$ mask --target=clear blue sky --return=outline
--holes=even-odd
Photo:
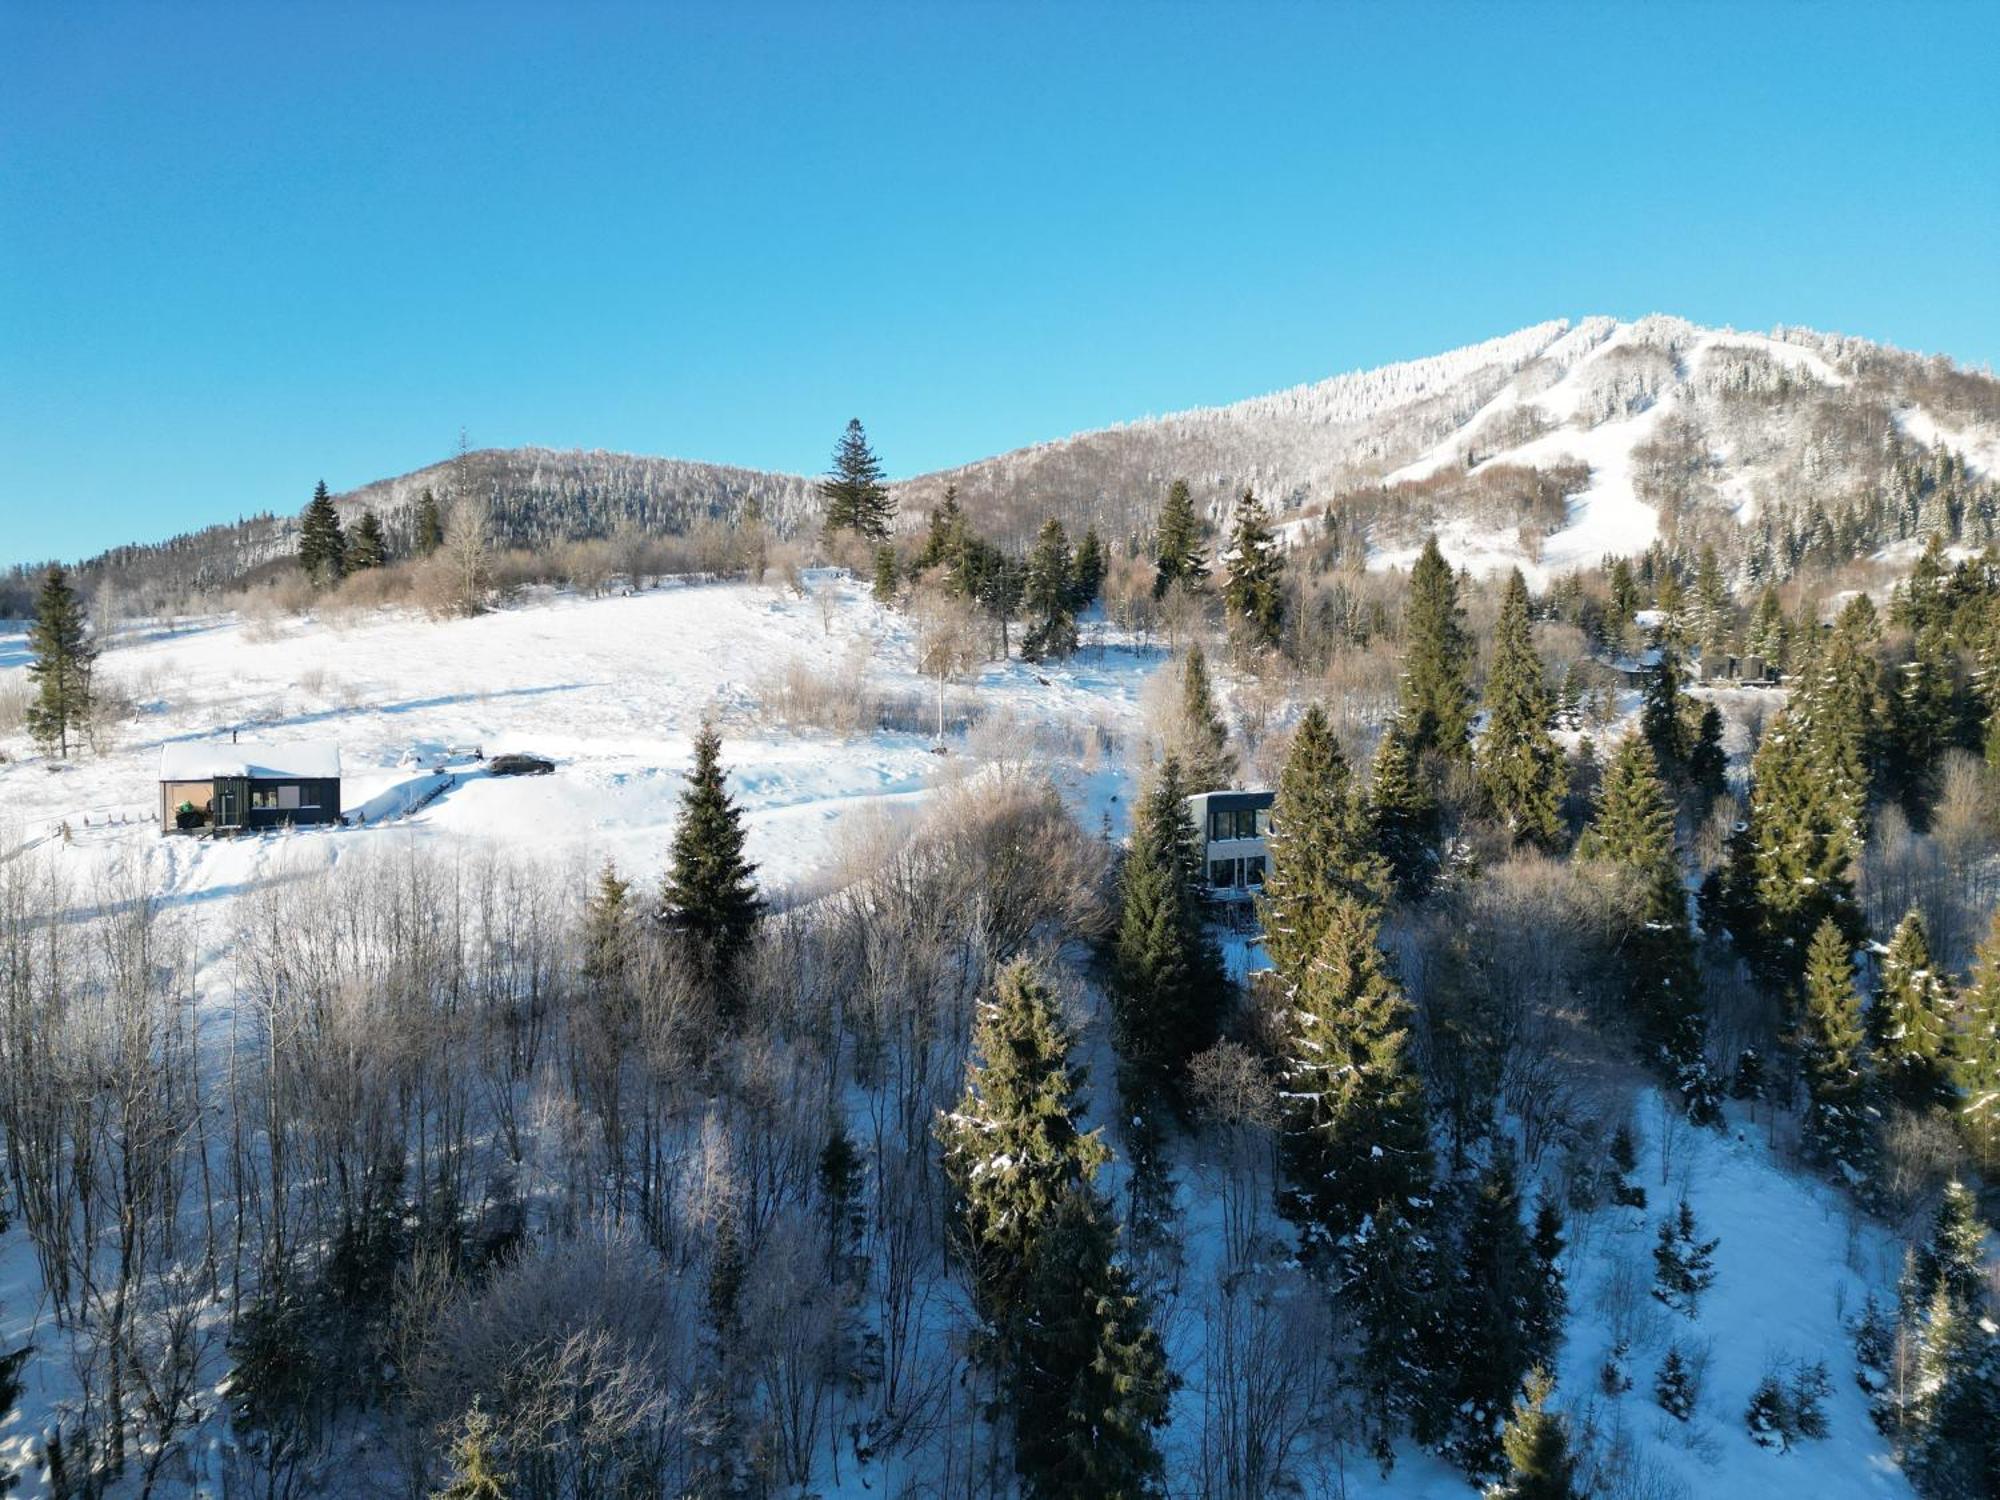
[[[1553,316],[1661,311],[1747,327],[1808,323],[1990,364],[2000,355],[2000,6],[1451,5],[662,5],[106,5],[0,2],[0,562],[71,554],[304,501],[320,475],[338,490],[443,457],[463,426],[475,444],[598,447],[818,472],[846,418],[861,415],[893,473],[910,474],[1122,418],[1234,398],[1476,340]]]

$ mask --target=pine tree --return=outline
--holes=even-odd
[[[1283,1085],[1291,1114],[1282,1137],[1292,1189],[1287,1203],[1311,1255],[1341,1257],[1371,1218],[1425,1197],[1431,1181],[1432,1158],[1423,1088],[1409,1052],[1410,1005],[1384,971],[1373,911],[1353,896],[1335,891],[1327,901],[1313,958],[1296,976]]]
[[[1548,731],[1551,703],[1531,634],[1528,592],[1518,568],[1511,575],[1501,606],[1485,693],[1487,722],[1476,749],[1480,784],[1514,839],[1550,849],[1558,843],[1561,828],[1560,809],[1565,781],[1564,760]]]
[[[1555,1358],[1559,1350],[1568,1309],[1568,1295],[1560,1259],[1566,1246],[1562,1208],[1553,1193],[1547,1189],[1538,1197],[1530,1243],[1539,1284],[1529,1304],[1526,1322],[1527,1343],[1533,1362],[1546,1365]]]
[[[1189,1058],[1215,1041],[1230,992],[1221,956],[1204,923],[1194,888],[1201,857],[1178,761],[1170,754],[1156,772],[1136,812],[1131,846],[1124,859],[1120,879],[1120,922],[1114,946],[1115,1008],[1120,1051],[1139,1095],[1150,1096],[1176,1079]]]
[[[1096,528],[1089,526],[1076,549],[1071,572],[1071,609],[1073,614],[1081,616],[1098,600],[1107,570],[1107,560]]]
[[[748,946],[763,908],[753,878],[757,866],[744,859],[745,834],[739,809],[727,791],[720,761],[720,736],[712,724],[703,723],[694,741],[694,761],[684,795],[661,900],[667,917],[685,941],[698,975],[727,991],[737,962]]]
[[[1154,1435],[1167,1421],[1174,1382],[1147,1300],[1115,1258],[1115,1234],[1094,1194],[1080,1184],[1066,1187],[1046,1228],[1034,1243],[1026,1291],[1030,1313],[1020,1321],[1020,1344],[1014,1363],[1015,1452],[1025,1496],[1050,1500],[1136,1500],[1163,1494],[1164,1462]]]
[[[1906,1449],[1906,1467],[1919,1493],[1931,1500],[1986,1500],[2000,1492],[2000,1333],[1940,1292],[1919,1338],[1916,1391]]]
[[[1701,1239],[1690,1202],[1683,1197],[1675,1213],[1661,1220],[1655,1251],[1655,1298],[1692,1319],[1697,1315],[1699,1298],[1714,1283],[1713,1253],[1720,1243],[1719,1238]]]
[[[1960,1097],[1960,1124],[1982,1168],[1991,1171],[2000,1167],[2000,909],[1996,909],[1986,941],[1979,947],[1970,983],[1961,998],[1961,1028],[1952,1045],[1950,1075]]]
[[[1616,866],[1629,879],[1632,898],[1630,925],[1624,946],[1627,997],[1638,1026],[1642,1049],[1678,1086],[1691,1116],[1701,1123],[1714,1119],[1718,1111],[1715,1086],[1704,1057],[1706,1022],[1677,850],[1673,809],[1655,767],[1651,746],[1643,735],[1633,734],[1622,741],[1601,785],[1596,819],[1581,843],[1580,854]]]
[[[1343,753],[1322,707],[1309,704],[1288,749],[1271,810],[1267,870],[1260,908],[1265,946],[1283,982],[1296,987],[1319,948],[1335,897],[1345,895],[1371,905],[1380,901],[1387,870],[1378,856]]]
[[[880,604],[892,604],[895,600],[898,582],[897,558],[894,547],[886,542],[875,548],[871,597]]]
[[[825,1144],[821,1151],[815,1173],[827,1230],[827,1263],[829,1276],[838,1284],[849,1279],[848,1265],[866,1223],[863,1211],[864,1161],[844,1123],[836,1116],[831,1122]]]
[[[347,570],[347,544],[338,513],[322,479],[317,484],[312,498],[302,515],[298,556],[299,564],[313,582],[322,586],[338,582]]]
[[[1721,672],[1735,628],[1735,609],[1712,547],[1704,543],[1699,553],[1694,591],[1694,635],[1706,676],[1713,678]]]
[[[387,559],[386,543],[379,519],[373,510],[365,510],[356,524],[349,543],[347,561],[349,571],[359,571],[383,566]]]
[[[1865,592],[1852,599],[1802,672],[1786,716],[1796,722],[1827,799],[1856,844],[1867,805],[1884,782],[1886,712],[1874,650],[1880,626]]]
[[[27,636],[33,659],[26,670],[35,694],[25,713],[25,724],[32,738],[45,750],[67,759],[73,743],[80,744],[87,733],[94,713],[93,675],[97,652],[88,632],[86,610],[60,565],[50,567],[37,594],[36,619]]]
[[[1653,646],[1657,658],[1646,678],[1641,712],[1640,729],[1651,748],[1660,775],[1668,784],[1678,786],[1687,779],[1692,742],[1681,714],[1680,663],[1671,643],[1659,639]]]
[[[824,504],[824,527],[829,533],[850,529],[865,540],[880,541],[888,537],[896,509],[885,484],[885,469],[870,447],[860,420],[851,418],[836,448],[829,476],[818,485]]]
[[[443,540],[443,527],[440,510],[433,491],[427,487],[422,493],[416,509],[414,529],[414,546],[418,555],[427,557],[433,554],[441,547]]]
[[[1583,1493],[1576,1476],[1577,1460],[1571,1449],[1567,1423],[1561,1416],[1546,1410],[1553,1383],[1546,1373],[1538,1369],[1527,1378],[1501,1441],[1508,1468],[1507,1479],[1487,1493],[1496,1500],[1581,1500]]]
[[[1190,642],[1182,663],[1181,692],[1174,744],[1185,771],[1184,781],[1189,793],[1227,788],[1233,784],[1237,766],[1236,758],[1229,748],[1227,727],[1216,707],[1204,654],[1198,642]]]
[[[1702,709],[1687,765],[1687,780],[1696,799],[1695,808],[1697,817],[1705,817],[1715,800],[1727,792],[1727,757],[1723,746],[1724,720],[1719,708],[1711,702]]]
[[[1027,1286],[1036,1247],[1071,1191],[1086,1187],[1110,1154],[1095,1131],[1081,1131],[1083,1071],[1069,1061],[1071,1038],[1056,1009],[1054,996],[1032,962],[1022,958],[999,973],[992,1000],[982,1002],[973,1035],[974,1060],[968,1067],[966,1089],[956,1109],[940,1118],[937,1130],[956,1200],[955,1242],[970,1272],[979,1313],[990,1331],[1002,1339],[1027,1308]]]
[[[452,1444],[451,1460],[457,1476],[446,1488],[435,1493],[434,1500],[506,1500],[507,1488],[512,1476],[497,1469],[497,1441],[492,1420],[475,1402],[465,1415],[461,1431]]]
[[[958,500],[957,485],[947,484],[941,504],[931,510],[926,536],[912,564],[913,570],[918,571],[941,566],[954,576],[962,571],[966,546],[970,538],[970,529]]]
[[[1059,521],[1051,517],[1043,522],[1027,563],[1021,606],[1027,627],[1021,651],[1026,659],[1066,658],[1075,651],[1078,639],[1073,602],[1073,558],[1065,530]]]
[[[1416,755],[1435,749],[1451,758],[1469,753],[1471,698],[1467,682],[1471,645],[1464,626],[1455,577],[1431,535],[1412,570],[1404,623],[1403,703],[1411,750]]]
[[[1830,918],[1816,930],[1808,952],[1805,974],[1805,1000],[1800,1030],[1801,1052],[1809,1100],[1804,1135],[1808,1150],[1820,1160],[1852,1169],[1859,1168],[1866,1148],[1865,1079],[1861,1066],[1862,1020],[1848,941]]]
[[[1892,1096],[1916,1110],[1949,1103],[1953,1097],[1945,1065],[1953,1002],[1949,978],[1934,965],[1921,915],[1913,907],[1899,924],[1880,962],[1880,986],[1868,1016],[1870,1041],[1883,1084]]]
[[[1407,738],[1400,724],[1391,724],[1378,741],[1370,777],[1366,809],[1376,852],[1386,865],[1397,896],[1406,901],[1419,900],[1429,891],[1438,867],[1438,808],[1420,776]]]
[[[1500,1434],[1511,1400],[1539,1356],[1533,1345],[1535,1314],[1542,1294],[1541,1271],[1522,1220],[1517,1178],[1511,1152],[1503,1149],[1480,1177],[1473,1192],[1455,1270],[1456,1278],[1450,1327],[1454,1348],[1452,1387],[1448,1395],[1456,1429],[1453,1444],[1459,1463],[1476,1478],[1495,1473],[1501,1461]]]
[[[1693,1371],[1677,1344],[1670,1345],[1656,1375],[1654,1390],[1656,1403],[1670,1415],[1684,1422],[1692,1416],[1697,1398],[1696,1385]]]
[[[1223,593],[1233,635],[1252,649],[1271,649],[1279,643],[1284,623],[1283,554],[1270,528],[1264,506],[1246,489],[1238,503],[1225,560],[1228,570]]]
[[[1961,1181],[1948,1182],[1934,1211],[1929,1237],[1912,1254],[1909,1268],[1910,1284],[1902,1295],[1910,1310],[1926,1307],[1941,1289],[1959,1307],[1976,1310],[1983,1294],[1985,1226],[1980,1217],[1975,1196]]]
[[[1915,827],[1928,828],[1939,758],[1956,743],[1959,714],[1954,681],[1955,655],[1941,620],[1927,627],[1916,638],[1912,658],[1900,671],[1895,694],[1890,698],[1887,738],[1894,751],[1887,760],[1892,773],[1885,778]]]
[[[1202,525],[1195,511],[1189,487],[1185,480],[1175,480],[1171,485],[1156,528],[1154,598],[1162,598],[1173,584],[1178,583],[1189,589],[1199,589],[1208,577],[1208,564],[1202,543]]]
[[[614,864],[608,858],[601,868],[585,909],[583,925],[583,975],[595,988],[614,987],[625,975],[631,951],[629,882],[620,877]]]

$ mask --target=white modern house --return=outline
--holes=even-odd
[[[1268,790],[1206,792],[1188,797],[1188,805],[1203,844],[1205,877],[1210,894],[1219,900],[1244,900],[1262,888],[1267,865],[1270,812],[1275,794]]]

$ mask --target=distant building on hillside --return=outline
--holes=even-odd
[[[341,815],[341,770],[339,746],[329,742],[250,743],[252,742],[170,743],[162,748],[160,767],[160,804],[162,832],[241,832],[298,825],[339,823]]]
[[[1202,792],[1187,799],[1203,844],[1205,877],[1210,894],[1220,900],[1243,900],[1262,889],[1267,866],[1270,813],[1275,794],[1268,790]]]

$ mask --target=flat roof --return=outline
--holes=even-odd
[[[1192,794],[1188,800],[1203,802],[1211,811],[1254,810],[1271,806],[1274,802],[1275,792],[1271,790],[1228,790]]]
[[[291,742],[175,742],[161,747],[160,781],[212,780],[217,777],[245,777],[251,779],[338,779],[341,773],[339,745],[329,741],[299,741]]]

